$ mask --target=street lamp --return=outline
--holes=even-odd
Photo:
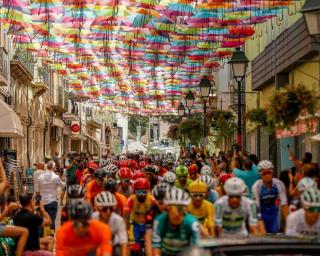
[[[307,25],[308,32],[310,36],[319,36],[320,34],[320,1],[318,0],[306,0],[306,1],[301,11],[303,13],[306,25]]]
[[[199,84],[201,97],[203,101],[204,105],[203,104],[204,116],[204,126],[203,135],[205,139],[207,134],[206,131],[206,112],[207,108],[206,107],[207,99],[209,98],[211,90],[212,90],[212,85],[210,81],[207,77],[208,76],[203,76]]]
[[[178,110],[178,114],[181,118],[182,117],[185,115],[185,108],[182,102],[180,102],[180,103],[177,110]]]
[[[191,93],[190,89],[185,98],[185,103],[186,107],[188,110],[188,115],[190,119],[191,113],[191,109],[194,103],[195,98],[192,92]]]
[[[237,48],[228,64],[231,64],[231,67],[234,79],[237,81],[238,88],[237,92],[238,100],[238,121],[237,136],[237,140],[238,148],[241,149],[242,147],[242,89],[241,91],[242,84],[246,74],[246,71],[248,64],[249,61],[244,52],[239,49],[241,48]]]

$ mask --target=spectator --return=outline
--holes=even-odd
[[[60,171],[61,166],[60,162],[59,153],[57,152],[55,152],[55,154],[52,158],[52,160],[55,164],[56,169]]]
[[[255,182],[261,178],[259,171],[257,169],[253,169],[253,164],[251,160],[249,159],[245,159],[243,164],[244,170],[236,169],[234,171],[234,175],[244,181],[247,187],[247,197],[251,199],[252,199],[252,187]]]
[[[40,214],[35,214],[35,203],[32,199],[32,194],[25,193],[20,195],[20,202],[23,208],[15,215],[13,220],[15,225],[26,228],[29,232],[29,236],[26,244],[25,251],[24,255],[26,256],[30,255],[30,256],[35,254],[44,256],[49,255],[54,255],[50,252],[53,250],[53,243],[54,241],[52,237],[46,237],[40,238],[40,227],[48,226],[52,223],[48,214],[45,210],[43,205],[41,202],[39,205]]]
[[[33,178],[33,183],[35,187],[34,190],[36,191],[39,189],[36,187],[38,183],[37,182],[38,177],[45,172],[45,164],[42,162],[40,162],[38,163],[36,168],[38,168],[34,171]]]
[[[65,185],[57,174],[54,173],[55,164],[53,161],[49,161],[48,165],[47,166],[47,171],[39,176],[37,180],[37,186],[36,184],[37,189],[36,191],[37,195],[41,195],[42,201],[44,205],[45,209],[48,213],[51,219],[51,227],[54,231],[55,227],[55,222],[58,208],[57,189],[59,187],[63,188]]]
[[[28,230],[22,227],[11,226],[7,226],[2,224],[0,224],[0,237],[13,237],[18,238],[17,242],[15,255],[18,256],[22,256],[24,251],[25,246],[28,238]],[[4,169],[1,160],[0,163],[0,194],[1,196],[8,187]],[[19,208],[19,206],[15,203],[11,202],[10,204],[5,204],[3,210],[1,211],[0,218],[0,222],[2,222],[5,217],[13,210],[15,210]]]

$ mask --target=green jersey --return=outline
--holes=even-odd
[[[184,250],[189,246],[197,243],[200,237],[199,228],[199,224],[197,220],[193,215],[189,214],[185,216],[183,221],[179,227],[175,227],[170,224],[168,217],[168,213],[162,213],[156,217],[153,223],[152,248],[160,248],[163,256],[171,256],[176,255]]]

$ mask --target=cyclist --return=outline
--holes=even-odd
[[[303,192],[301,196],[301,200],[303,208],[300,209],[288,215],[286,225],[286,232],[285,232],[287,236],[303,236],[308,235],[315,236],[319,237],[320,233],[320,220],[319,216],[320,210],[320,191],[314,187]]]
[[[168,212],[163,212],[155,218],[153,225],[152,242],[153,252],[153,256],[173,256],[178,254],[184,250],[187,247],[191,245],[197,244],[200,236],[199,231],[199,224],[196,218],[190,214],[187,213],[187,207],[191,201],[188,193],[181,189],[173,187],[166,192],[164,202],[168,209]]]
[[[127,198],[122,194],[118,192],[116,192],[117,184],[116,180],[112,178],[107,178],[109,179],[104,180],[104,190],[112,193],[115,197],[117,202],[117,206],[116,213],[117,213],[123,217],[127,217],[128,210],[127,205]]]
[[[188,206],[188,212],[197,218],[200,224],[200,229],[202,237],[214,237],[214,225],[213,221],[214,215],[214,210],[213,206],[210,202],[205,199],[206,197],[207,189],[206,184],[199,180],[197,180],[192,182],[188,188],[188,190],[192,199],[191,203]]]
[[[128,239],[126,225],[124,219],[119,215],[114,212],[115,206],[116,208],[117,202],[115,196],[111,192],[107,192],[103,191],[96,196],[95,201],[95,205],[98,211],[93,213],[92,216],[93,219],[97,219],[109,225],[112,232],[113,240],[113,256],[128,256]]]
[[[116,178],[116,175],[118,171],[119,170],[117,166],[113,164],[110,164],[103,168],[107,177],[110,178]]]
[[[79,199],[83,198],[85,194],[85,190],[84,189],[81,185],[75,184],[67,187],[67,193],[68,197],[67,197],[69,201],[68,200],[66,204],[61,210],[61,217],[60,222],[61,220],[61,225],[67,221],[69,220],[68,213],[68,209],[70,205],[70,201],[74,199]]]
[[[171,171],[166,172],[163,176],[163,182],[168,183],[168,184],[173,186],[175,183],[177,178],[175,173]]]
[[[193,182],[194,181],[199,177],[198,172],[198,166],[195,164],[193,164],[189,166],[188,168],[189,176],[189,180],[190,178]]]
[[[131,195],[128,200],[128,205],[130,213],[130,228],[129,237],[130,241],[134,241],[136,244],[140,244],[141,248],[143,245],[143,240],[147,227],[148,217],[149,213],[155,202],[150,192],[150,184],[148,180],[144,178],[138,178],[134,183],[134,188],[135,194]]]
[[[97,194],[103,191],[103,185],[105,174],[105,173],[104,169],[98,169],[95,173],[94,175],[95,179],[89,182],[86,186],[86,200],[92,204],[93,204],[94,199]]]
[[[175,182],[175,186],[178,188],[185,190],[187,190],[189,185],[191,184],[192,180],[188,179],[188,170],[186,166],[181,165],[177,167],[176,170],[177,181]]]
[[[208,165],[204,165],[201,169],[201,170],[200,174],[203,175],[207,175],[212,176],[212,170],[210,166]]]
[[[121,167],[118,173],[118,176],[120,180],[120,182],[118,186],[118,192],[124,195],[128,198],[132,193],[133,195],[133,189],[131,185],[132,177],[132,173],[129,168],[123,167],[122,169]]]
[[[81,199],[72,200],[68,213],[71,220],[68,221],[58,229],[56,239],[56,256],[66,256],[73,255],[82,256],[95,255],[112,256],[112,251],[111,232],[109,226],[97,220],[91,220],[92,206],[88,203]]]
[[[146,176],[146,177],[150,183],[151,187],[153,187],[158,183],[158,179],[159,169],[157,166],[152,165],[148,165],[144,168],[144,172]]]
[[[199,179],[206,185],[207,189],[206,196],[205,198],[210,202],[213,204],[218,200],[219,196],[219,195],[217,191],[213,189],[215,185],[215,181],[211,176],[207,175],[201,175]]]
[[[232,177],[226,181],[224,185],[224,189],[227,195],[223,196],[215,202],[215,224],[217,227],[217,237],[232,235],[236,234],[242,236],[248,236],[248,231],[246,227],[246,222],[248,222],[251,234],[257,234],[258,230],[257,228],[258,222],[257,207],[254,201],[243,196],[246,190],[246,186],[244,182],[240,179],[236,177]]]
[[[223,173],[225,174],[221,174],[218,179],[218,185],[216,190],[218,193],[220,197],[227,194],[225,192],[224,189],[224,185],[227,180],[233,177],[233,175],[228,173]]]
[[[84,170],[84,172],[80,182],[80,185],[84,186],[82,187],[86,187],[86,185],[94,179],[94,174],[98,168],[98,166],[93,162],[92,162],[88,164],[88,168]]]
[[[265,228],[268,233],[278,233],[280,228],[279,223],[280,216],[279,215],[279,206],[281,207],[281,211],[285,219],[288,213],[288,209],[286,191],[284,184],[278,179],[273,177],[273,165],[269,160],[264,160],[259,162],[258,166],[262,179],[256,181],[252,188],[253,197],[257,204],[261,212],[261,217],[265,224]]]

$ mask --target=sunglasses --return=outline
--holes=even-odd
[[[81,228],[85,228],[89,226],[88,220],[77,220],[73,222],[73,226],[78,229]]]
[[[306,210],[311,213],[315,213],[316,212],[320,213],[320,207],[308,207]]]
[[[273,172],[271,171],[264,171],[266,172],[262,172],[261,175],[264,176],[268,175],[272,175]]]
[[[147,191],[143,190],[138,190],[135,192],[137,196],[146,196],[147,195]]]
[[[190,194],[192,198],[197,198],[201,199],[205,198],[206,194],[204,193],[192,193]]]
[[[187,178],[187,175],[177,175],[178,180],[180,178]]]
[[[100,213],[101,212],[105,212],[104,213],[111,211],[109,212],[112,212],[114,208],[112,207],[103,207],[99,208]]]
[[[236,196],[230,195],[227,197],[231,198],[235,198],[240,199],[242,197],[240,196]]]

